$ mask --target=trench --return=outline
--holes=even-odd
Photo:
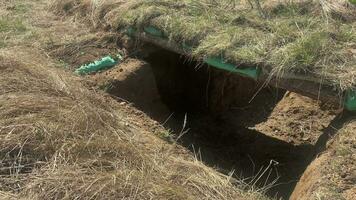
[[[268,135],[255,129],[255,125],[267,120],[276,105],[283,97],[286,91],[270,88],[263,88],[254,81],[237,75],[211,68],[205,65],[169,51],[160,49],[149,53],[144,56],[147,64],[131,66],[126,71],[120,70],[124,78],[111,82],[111,87],[107,90],[110,94],[130,102],[172,132],[174,139],[191,151],[202,161],[206,164],[225,174],[231,175],[239,180],[236,184],[245,188],[258,190],[272,197],[288,199],[302,174],[311,161],[313,149],[313,145],[309,144],[295,145]]]

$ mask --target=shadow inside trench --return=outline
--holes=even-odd
[[[157,71],[152,64],[158,64],[148,60],[151,65],[144,65],[121,81],[114,81],[108,93],[126,100],[155,120],[161,123],[172,132],[179,143],[189,149],[208,165],[215,168],[221,172],[230,175],[233,171],[233,176],[238,180],[242,180],[247,189],[254,187],[258,189],[268,189],[267,194],[274,197],[288,199],[300,177],[311,160],[313,145],[302,145],[296,146],[254,130],[254,125],[267,119],[274,107],[283,96],[284,91],[264,90],[259,93],[248,106],[239,106],[226,109],[222,112],[213,113],[200,108],[206,106],[206,85],[209,80],[198,76],[204,75],[208,77],[210,72],[203,67],[197,68],[198,64],[187,61],[178,56],[174,64],[182,67],[183,71],[178,72],[173,78],[171,74],[178,71]],[[162,84],[168,85],[176,83],[180,80],[192,88],[188,93],[184,93],[186,85],[182,88],[171,90],[166,96],[167,87],[162,88]],[[165,77],[167,82],[161,83],[161,88],[156,84],[161,81],[156,77]],[[188,72],[183,70],[185,66],[196,70]],[[158,57],[163,60],[167,55]],[[162,60],[157,63],[162,65]],[[194,99],[194,94],[199,97]],[[159,66],[160,69],[167,66]]]

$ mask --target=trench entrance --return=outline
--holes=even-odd
[[[313,147],[311,143],[295,144],[289,141],[278,139],[271,134],[274,130],[269,128],[268,120],[278,103],[286,96],[285,91],[272,88],[262,88],[252,80],[212,68],[189,59],[183,56],[164,50],[158,50],[149,53],[144,57],[146,63],[133,61],[126,64],[123,69],[117,69],[114,80],[107,89],[109,93],[131,103],[171,131],[175,140],[195,153],[204,163],[217,169],[223,173],[228,174],[242,181],[235,184],[251,189],[264,191],[270,196],[285,199],[289,198],[297,182],[307,166],[311,162]],[[260,128],[262,122],[267,128]]]

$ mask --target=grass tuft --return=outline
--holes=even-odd
[[[7,32],[22,33],[26,31],[27,29],[22,20],[18,19],[4,18],[0,18],[0,33],[3,32]]]

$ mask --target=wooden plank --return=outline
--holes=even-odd
[[[344,98],[344,94],[340,93],[336,91],[331,87],[327,85],[319,83],[306,80],[294,79],[292,78],[286,79],[278,77],[278,78],[274,77],[270,78],[262,74],[258,81],[269,85],[274,87],[283,89],[303,95],[319,101],[341,107],[343,106]]]

